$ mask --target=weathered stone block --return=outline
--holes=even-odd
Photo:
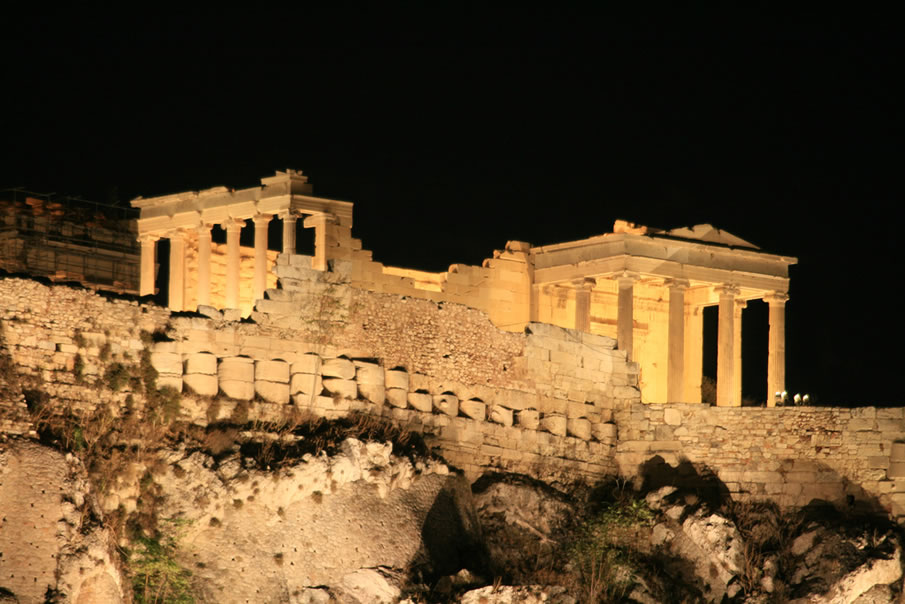
[[[407,390],[400,388],[386,388],[386,401],[391,405],[399,409],[405,409],[407,406],[407,397],[408,393]]]
[[[245,357],[228,357],[221,360],[218,366],[218,375],[221,383],[226,380],[231,381],[243,381],[253,383],[254,379],[254,364],[252,359]]]
[[[545,414],[543,418],[540,421],[540,428],[545,431],[555,435],[564,436],[567,434],[567,425],[568,421],[565,415],[557,414]]]
[[[887,473],[888,478],[905,478],[905,461],[891,461],[888,468]]]
[[[423,392],[409,392],[407,398],[409,406],[416,410],[427,413],[431,413],[433,406],[433,398],[429,393]]]
[[[183,384],[193,392],[202,396],[217,396],[219,389],[218,378],[214,375],[209,375],[198,373],[193,374],[187,374],[183,376]]]
[[[375,363],[356,361],[354,363],[356,370],[356,374],[355,378],[359,385],[367,384],[385,386],[385,374],[384,369]]]
[[[289,384],[289,363],[281,360],[258,360],[255,365],[255,379],[272,382]]]
[[[433,396],[433,407],[443,414],[452,417],[457,417],[459,408],[459,400],[454,394],[448,393],[436,395]]]
[[[185,355],[185,374],[192,374],[217,375],[217,358],[214,354],[203,352],[198,353],[193,353]]]
[[[465,401],[461,401],[459,405],[459,410],[461,414],[472,419],[480,421],[486,421],[486,404],[480,401],[474,400],[467,400]]]
[[[682,417],[681,413],[678,409],[674,408],[666,408],[664,411],[664,419],[665,423],[671,426],[676,426],[681,425],[682,421]]]
[[[336,358],[323,361],[321,368],[321,373],[324,378],[337,378],[345,380],[352,380],[355,376],[355,365],[351,360],[342,358]]]
[[[507,427],[513,425],[513,411],[500,405],[492,405],[490,409],[489,420]]]
[[[225,396],[240,400],[253,400],[255,392],[254,382],[250,380],[219,379],[219,388]]]
[[[320,372],[321,364],[321,359],[317,354],[311,353],[308,353],[297,356],[299,357],[291,364],[291,373],[317,374]]]
[[[323,387],[321,375],[302,373],[292,374],[290,381],[290,394],[293,395],[299,393],[318,395],[322,393]]]
[[[337,395],[344,398],[352,399],[356,399],[358,395],[357,385],[355,381],[350,379],[333,378],[323,377],[323,386],[326,391],[333,395]]]
[[[591,431],[594,438],[602,442],[615,442],[617,438],[617,426],[613,423],[600,423],[598,424],[592,424]]]
[[[590,440],[591,436],[591,422],[585,418],[570,418],[567,422],[567,434],[583,440]]]
[[[540,413],[534,409],[524,409],[516,412],[516,420],[518,426],[528,430],[537,430],[540,419]]]
[[[150,357],[151,364],[160,374],[167,373],[165,374],[181,375],[183,370],[182,363],[182,355],[178,353],[168,352],[151,352]]]
[[[183,382],[182,375],[161,373],[157,376],[156,384],[158,388],[170,387],[180,392],[182,391]]]
[[[260,398],[268,402],[280,404],[287,404],[290,399],[290,391],[289,384],[264,380],[255,380],[255,392]]]
[[[358,384],[358,389],[360,397],[368,401],[377,405],[382,405],[386,399],[386,388],[382,383],[378,384],[370,383],[361,383],[356,380]]]
[[[409,376],[408,372],[401,369],[391,369],[386,372],[385,379],[387,388],[400,388],[408,393],[409,387]]]
[[[905,442],[895,442],[891,444],[890,455],[890,459],[894,461],[905,461]]]

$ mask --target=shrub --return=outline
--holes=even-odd
[[[104,376],[104,382],[110,390],[119,391],[128,384],[133,374],[128,367],[121,363],[117,362],[110,365],[106,370]]]
[[[136,537],[136,546],[129,557],[129,566],[132,576],[133,599],[138,604],[166,603],[171,604],[191,604],[195,602],[190,583],[191,573],[177,562],[175,556],[180,535],[177,529],[183,523],[169,518],[169,529],[158,539],[143,537]]]

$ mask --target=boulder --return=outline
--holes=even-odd
[[[486,421],[486,404],[478,400],[470,399],[471,400],[461,401],[459,405],[459,413],[474,420],[482,421]]]

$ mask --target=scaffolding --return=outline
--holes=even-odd
[[[98,203],[80,198],[39,194],[19,188],[0,191],[0,268],[11,273],[21,273],[48,278],[55,281],[76,281],[88,287],[125,293],[138,293],[140,251],[136,237],[136,220],[138,212],[132,208]]]

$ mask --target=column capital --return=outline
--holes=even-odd
[[[714,292],[718,294],[721,298],[725,296],[725,297],[734,298],[740,293],[740,289],[737,285],[733,284],[722,284],[714,286]]]
[[[591,277],[581,277],[583,278],[578,278],[571,281],[572,285],[577,289],[588,290],[588,291],[592,289],[596,286],[596,279]]]
[[[160,235],[150,234],[145,234],[137,237],[138,241],[143,244],[147,244],[156,242],[160,239]]]
[[[772,306],[784,306],[789,299],[789,295],[784,292],[775,292],[775,291],[767,294],[762,297],[763,301],[767,303]]]
[[[186,229],[174,229],[163,233],[165,237],[171,240],[184,240],[187,235]]]
[[[210,236],[213,225],[209,223],[202,222],[196,226],[195,229],[199,235],[206,235]]]
[[[256,227],[267,226],[272,219],[274,215],[268,214],[256,214],[252,219]]]
[[[619,288],[627,288],[633,286],[634,283],[640,279],[640,274],[632,271],[623,271],[612,276],[617,281]]]
[[[747,308],[748,301],[743,299],[736,299],[735,302],[735,307],[737,310],[741,310]]]
[[[671,290],[683,290],[687,289],[690,285],[689,280],[685,279],[675,278],[669,278],[671,279],[666,279],[664,285]]]
[[[238,233],[245,225],[245,220],[241,219],[229,219],[220,224],[225,231],[229,232]]]
[[[289,220],[294,221],[298,219],[299,215],[295,212],[291,210],[281,210],[277,215],[277,217],[283,220]]]

